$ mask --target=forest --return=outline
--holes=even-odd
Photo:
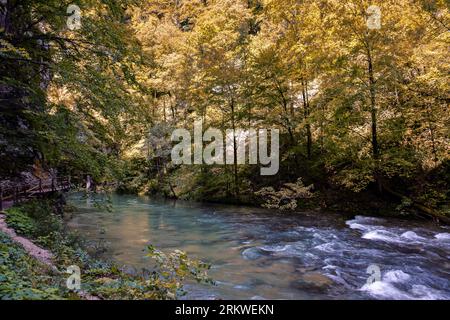
[[[0,6],[0,188],[48,176],[70,177],[72,185],[84,188],[87,180],[92,193],[111,191],[124,195],[142,195],[200,202],[264,207],[286,215],[300,211],[335,212],[346,216],[363,212],[377,217],[402,218],[446,224],[450,222],[450,8],[447,0],[85,0],[2,0]],[[173,133],[178,128],[194,133],[196,123],[201,123],[201,135],[210,127],[227,137],[230,131],[232,156],[223,164],[194,163],[190,165],[172,161]],[[261,175],[262,165],[238,160],[238,128],[276,130],[279,134],[279,170],[274,175]],[[191,148],[199,147],[193,138]],[[200,149],[209,144],[201,140]]]
[[[322,194],[314,205],[331,205],[344,194],[350,199],[371,199],[369,195],[386,196],[410,206],[417,202],[436,215],[448,212],[449,170],[449,27],[448,4],[444,1],[383,1],[379,3],[381,28],[367,28],[369,1],[195,1],[83,1],[79,30],[70,30],[66,24],[73,18],[66,13],[67,3],[59,1],[10,1],[2,6],[1,31],[1,135],[2,179],[14,178],[21,172],[35,165],[80,177],[90,174],[97,183],[118,182],[122,192],[160,193],[168,196],[210,201],[253,202],[255,192],[265,187],[279,188],[285,183],[295,183],[299,178]],[[196,119],[201,119],[204,127],[231,129],[238,127],[275,128],[280,129],[280,172],[274,177],[260,177],[258,167],[248,165],[206,166],[174,166],[170,160],[170,135],[174,128],[192,128]]]

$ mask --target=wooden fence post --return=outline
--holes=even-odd
[[[4,187],[0,186],[0,211],[3,211],[3,188]]]
[[[14,204],[17,204],[18,200],[18,189],[17,185],[14,189]]]

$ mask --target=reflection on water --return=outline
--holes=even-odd
[[[218,286],[201,286],[193,283],[188,286],[188,298],[283,299],[450,299],[450,230],[430,225],[362,217],[347,221],[342,217],[320,213],[284,215],[260,209],[242,207],[198,204],[152,200],[146,197],[113,195],[114,213],[100,212],[90,202],[74,195],[72,201],[80,210],[69,223],[69,227],[77,230],[88,239],[95,240],[104,239],[108,245],[107,256],[122,264],[140,268],[148,265],[145,255],[145,245],[152,244],[162,250],[172,250],[176,248],[186,251],[191,257],[199,258],[213,265],[210,275],[216,280]],[[371,264],[379,265],[382,278],[373,284],[365,284],[369,275],[366,271]]]

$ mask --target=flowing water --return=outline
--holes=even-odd
[[[164,251],[179,249],[186,251],[190,257],[198,258],[213,265],[209,273],[216,282],[215,286],[207,285],[187,284],[188,299],[420,299],[450,299],[450,229],[435,226],[426,222],[409,222],[359,216],[348,220],[338,215],[315,212],[300,214],[283,214],[256,208],[163,201],[142,197],[113,195],[114,212],[110,213],[96,209],[92,202],[75,195],[70,201],[80,209],[67,225],[91,241],[104,241],[108,247],[105,256],[123,265],[138,268],[148,267],[151,263],[145,256],[145,247],[150,244]]]

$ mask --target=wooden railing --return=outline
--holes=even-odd
[[[0,187],[0,211],[3,210],[3,202],[12,201],[14,204],[22,200],[28,199],[44,194],[52,192],[61,191],[68,191],[71,187],[71,181],[70,177],[65,177],[63,178],[58,178],[40,179],[33,183],[27,183],[17,184],[13,186],[7,187]]]

